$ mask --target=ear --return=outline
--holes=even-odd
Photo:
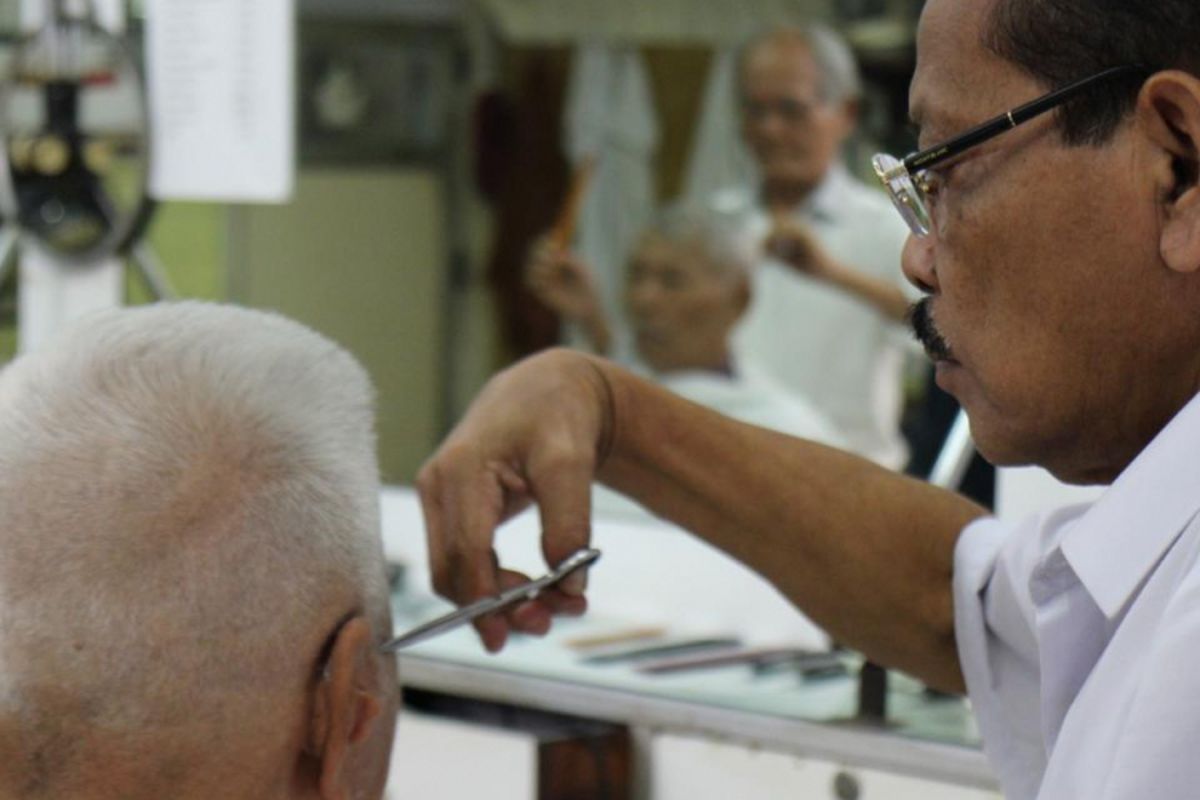
[[[1160,253],[1168,267],[1179,272],[1200,272],[1200,187],[1197,180],[1200,175],[1200,78],[1181,71],[1167,71],[1153,75],[1143,87],[1138,97],[1137,116],[1143,130],[1162,155],[1152,169],[1163,205]]]
[[[325,675],[319,677],[313,692],[312,707],[306,750],[317,763],[319,796],[325,800],[350,800],[355,786],[355,765],[361,754],[358,749],[369,739],[374,727],[383,722],[379,717],[387,706],[379,660],[367,620],[361,614],[346,621],[334,635]]]
[[[842,101],[843,110],[842,113],[848,127],[847,135],[853,133],[859,123],[861,108],[860,99],[854,98]]]
[[[831,102],[827,106],[834,129],[840,143],[844,143],[847,139],[853,135],[858,126],[860,110],[860,102],[856,99],[847,99]]]

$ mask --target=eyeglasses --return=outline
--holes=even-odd
[[[876,154],[872,160],[874,171],[884,186],[893,203],[916,237],[924,237],[931,231],[932,223],[929,206],[930,182],[929,170],[955,156],[1063,104],[1095,84],[1122,75],[1147,72],[1143,67],[1127,65],[1107,69],[1058,89],[982,123],[966,132],[949,140],[898,159],[888,154]]]
[[[741,111],[745,120],[754,123],[760,123],[772,114],[777,115],[785,124],[792,125],[807,122],[813,115],[815,106],[814,102],[785,98],[769,101],[758,101],[747,99],[742,102]]]

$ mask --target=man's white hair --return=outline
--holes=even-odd
[[[25,757],[56,766],[41,776],[31,761],[26,779],[52,796],[61,796],[45,781],[68,773],[74,729],[139,735],[238,719],[251,729],[256,710],[243,702],[278,702],[278,690],[302,689],[308,659],[315,661],[333,614],[359,609],[385,637],[389,617],[379,529],[372,390],[368,377],[352,357],[325,337],[280,316],[226,306],[189,302],[104,313],[69,331],[48,349],[20,359],[0,373],[0,721],[16,719]]]
[[[803,45],[811,54],[821,74],[820,87],[822,99],[829,103],[857,100],[862,96],[862,83],[857,61],[850,46],[842,36],[829,27],[815,23],[802,26],[785,26],[772,28],[754,36],[742,47],[739,62],[744,66],[745,60],[761,46],[782,43],[793,43]]]
[[[695,204],[679,203],[668,207],[658,213],[645,230],[645,234],[658,237],[676,243],[696,246],[704,257],[708,267],[724,277],[746,278],[751,275],[761,254],[763,238],[756,231],[747,213],[740,209],[728,209],[715,204]]]

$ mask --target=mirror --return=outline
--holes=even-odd
[[[148,117],[144,84],[136,60],[119,38],[98,27],[89,15],[73,19],[59,10],[45,27],[14,45],[0,82],[0,213],[57,258],[69,263],[86,263],[120,253],[133,243],[149,218],[153,206],[148,196],[149,160]]]

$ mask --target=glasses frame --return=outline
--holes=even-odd
[[[937,165],[1062,105],[1092,86],[1122,75],[1149,72],[1146,68],[1135,65],[1124,65],[1106,69],[1054,90],[1029,102],[1009,110],[945,141],[907,155],[899,160],[883,152],[871,159],[875,172],[898,211],[918,238],[928,235],[931,227],[928,206],[926,172]]]

